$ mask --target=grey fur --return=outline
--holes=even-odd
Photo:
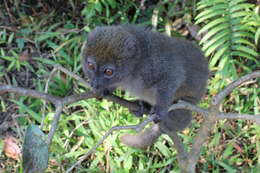
[[[127,91],[134,96],[149,103],[154,106],[154,110],[158,117],[161,129],[167,128],[171,131],[178,131],[183,129],[189,125],[192,119],[190,111],[184,110],[175,110],[168,113],[167,110],[172,103],[181,99],[196,104],[199,102],[204,93],[208,77],[208,64],[199,48],[190,42],[177,38],[172,38],[159,33],[151,31],[142,27],[131,25],[121,25],[119,26],[110,26],[98,27],[91,32],[88,37],[87,42],[83,51],[83,68],[90,81],[95,83],[96,89],[100,91],[107,89],[111,90],[115,88],[119,88]],[[108,79],[102,75],[104,69],[112,64],[115,67],[113,77]],[[97,70],[93,72],[87,69],[86,64],[89,58],[96,63]]]

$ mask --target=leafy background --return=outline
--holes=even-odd
[[[58,0],[54,1],[10,0],[0,0],[0,84],[10,84],[40,91],[44,91],[46,80],[54,64],[59,64],[76,73],[83,76],[80,62],[80,52],[82,44],[88,34],[95,26],[128,23],[145,25],[172,36],[181,37],[197,42],[205,53],[208,60],[211,72],[207,93],[200,106],[206,107],[213,96],[232,81],[245,74],[260,69],[259,46],[260,29],[259,0],[159,0],[140,1],[136,0],[72,0],[68,1]],[[140,120],[130,114],[127,109],[106,100],[100,100],[90,99],[69,105],[64,111],[52,144],[48,172],[63,172],[94,145],[110,127],[117,125],[137,124]],[[199,172],[260,172],[260,127],[249,121],[235,120],[224,120],[218,122],[212,131],[211,138],[203,147],[197,170]],[[83,165],[77,172],[118,172],[122,173],[135,172],[158,172],[162,173],[179,172],[176,156],[176,152],[170,139],[164,135],[152,146],[146,150],[141,150],[125,147],[120,143],[119,136],[126,132],[117,132],[108,138],[104,143]],[[6,156],[4,148],[4,142],[7,136],[13,136],[17,139],[17,143],[21,146],[26,127],[30,124],[40,124],[42,114],[46,114],[44,132],[48,133],[54,110],[53,106],[48,104],[44,107],[41,100],[9,94],[0,97],[0,148],[2,152],[0,156],[0,172],[22,172],[21,162]],[[232,92],[223,103],[222,111],[236,111],[240,113],[259,114],[260,110],[260,80],[248,84]],[[48,92],[57,96],[65,96],[75,93],[84,92],[84,88],[77,82],[62,73],[58,73],[50,84]],[[203,118],[199,115],[194,115],[194,120],[192,126],[180,133],[185,144],[190,145]],[[126,98],[133,99],[126,93],[117,90],[116,94]]]

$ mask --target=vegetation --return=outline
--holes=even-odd
[[[259,50],[260,25],[259,6],[256,1],[236,0],[193,0],[189,1],[173,0],[148,1],[126,0],[104,0],[40,1],[0,0],[0,64],[0,84],[10,84],[40,91],[45,91],[46,80],[55,64],[59,64],[73,72],[82,75],[80,60],[80,50],[88,32],[98,25],[129,23],[147,25],[161,32],[199,42],[209,62],[212,75],[209,81],[208,92],[200,106],[206,107],[213,96],[230,82],[247,73],[260,69]],[[64,110],[52,143],[48,172],[62,172],[76,162],[80,156],[94,146],[106,131],[113,126],[118,125],[136,124],[141,121],[130,114],[127,109],[106,100],[92,100],[81,101],[69,106]],[[198,172],[260,172],[260,127],[250,121],[234,120],[219,121],[212,132],[211,139],[203,148],[197,168]],[[126,131],[115,133],[106,140],[88,160],[84,162],[78,172],[117,172],[121,173],[136,172],[158,172],[162,173],[179,172],[177,164],[176,151],[170,138],[166,135],[160,138],[156,144],[146,150],[139,150],[123,146],[118,139]],[[0,149],[4,147],[4,140],[9,135],[16,137],[20,146],[22,144],[26,127],[31,124],[40,124],[42,115],[46,113],[43,130],[45,134],[49,132],[54,110],[53,105],[45,103],[41,100],[9,94],[0,96]],[[248,84],[235,91],[224,101],[222,111],[235,111],[239,113],[260,114],[260,80]],[[80,84],[62,73],[58,73],[49,84],[48,93],[57,96],[65,96],[86,91]],[[22,172],[21,163],[5,155],[3,148],[0,157],[0,172]],[[203,118],[196,114],[192,126],[180,134],[185,144],[190,145]],[[117,95],[126,98],[131,99],[127,93],[116,91]]]

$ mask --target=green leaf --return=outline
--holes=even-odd
[[[229,24],[225,23],[224,23],[222,24],[221,24],[215,27],[214,30],[211,30],[207,32],[205,36],[204,36],[200,42],[200,44],[207,41],[209,39],[211,39],[209,38],[215,35],[215,34],[224,30],[230,29],[229,28]]]
[[[94,7],[98,12],[100,15],[102,11],[102,6],[100,2],[98,1],[96,1],[94,5]]]
[[[259,27],[256,32],[255,35],[255,43],[258,44],[258,42],[260,35],[260,27]]]
[[[258,56],[257,52],[254,50],[250,48],[243,45],[233,45],[231,46],[232,50],[241,51],[247,53],[256,57],[257,56]]]
[[[254,49],[256,48],[255,45],[246,39],[241,37],[234,37],[236,38],[232,38],[233,45],[234,44],[244,44],[249,46]]]
[[[210,3],[206,3],[203,1],[199,1],[197,4],[197,8],[195,9],[199,10],[203,9],[210,6],[212,5]]]
[[[111,7],[112,8],[114,9],[115,7],[116,9],[117,3],[115,0],[107,0],[107,1]]]
[[[210,46],[205,50],[203,46],[202,50],[205,51],[205,55],[208,56],[212,53],[218,49],[218,47],[219,47],[227,41],[227,38],[225,37],[223,37]]]
[[[40,114],[38,114],[31,109],[27,106],[22,103],[22,102],[14,100],[11,101],[18,105],[20,110],[30,113],[28,114],[31,115],[33,119],[37,121],[39,123],[41,123],[41,117],[38,115]]]
[[[243,4],[247,1],[245,0],[229,0],[229,5],[232,6],[239,4],[243,2]]]
[[[244,11],[239,11],[241,12],[231,13],[230,16],[232,18],[238,18],[248,16],[248,12]]]
[[[241,67],[248,73],[249,73],[253,70],[249,67],[248,67],[242,63],[241,63],[237,61],[235,61],[235,64],[237,64]]]
[[[252,28],[249,26],[245,24],[243,24],[237,23],[237,24],[232,26],[232,31],[234,32],[238,32],[236,31],[241,32],[241,31],[244,32],[249,32],[249,34]],[[238,20],[239,23],[241,20]]]
[[[228,157],[230,157],[232,155],[233,151],[233,146],[229,144],[228,146],[227,144],[227,147],[224,151],[222,155],[224,159],[228,159]]]
[[[57,32],[46,32],[48,33],[44,33],[44,35],[42,35],[36,38],[37,41],[41,41],[51,38],[56,37],[61,33]]]
[[[229,49],[228,45],[230,44],[226,43],[222,45],[218,50],[211,60],[209,64],[209,65],[211,68],[215,66],[218,61],[223,54],[227,53],[228,48]]]
[[[255,59],[257,58],[251,55],[246,52],[238,51],[234,51],[234,49],[231,53],[232,56],[237,56],[246,58],[256,62],[257,60]]]
[[[161,143],[156,143],[156,145],[158,149],[162,154],[165,158],[169,158],[171,154],[171,152],[170,152],[168,147],[167,147]]]
[[[218,66],[219,70],[223,70],[226,65],[227,67],[227,64],[229,65],[231,64],[227,63],[227,62],[229,58],[230,60],[230,56],[223,56],[220,61]]]
[[[233,168],[227,164],[221,161],[216,162],[221,166],[229,173],[236,173],[237,172],[236,169]]]
[[[17,38],[16,41],[17,44],[19,49],[23,49],[25,44],[25,40],[21,38]]]
[[[86,13],[85,12],[86,19],[90,19],[92,17],[96,15],[94,14],[96,14],[94,5],[92,4],[93,5],[89,5],[91,6],[87,8]]]
[[[232,37],[248,37],[246,38],[254,39],[254,35],[252,33],[248,32],[234,32],[233,34],[232,32]]]
[[[218,16],[222,16],[223,14],[223,10],[217,10],[213,11],[210,9],[211,10],[206,10],[202,12],[195,18],[196,22],[195,24],[198,24],[203,22],[207,20],[208,19]]]
[[[214,7],[213,9],[227,9],[228,6],[226,5],[229,5],[222,2],[215,2],[211,0],[206,2],[204,0],[204,2],[202,1],[197,4],[199,4],[197,8],[197,10],[199,10],[209,7],[211,8]]]
[[[199,34],[200,34],[210,29],[213,29],[211,28],[219,24],[227,22],[228,18],[225,16],[221,17],[223,18],[219,18],[212,21],[205,25],[198,33]]]
[[[222,30],[224,31],[220,32],[215,35],[208,41],[204,43],[203,48],[205,50],[209,49],[207,48],[214,44],[220,39],[224,38],[225,36],[225,40],[228,40],[229,39],[228,35],[229,37],[229,31],[227,30]],[[225,42],[224,40],[223,42]]]
[[[11,44],[14,38],[14,33],[11,33],[8,39],[7,43],[10,44]]]
[[[244,4],[230,5],[230,14],[234,13],[241,10],[241,11],[245,11],[245,10],[253,7],[253,4],[243,3]]]
[[[132,155],[128,155],[128,157],[126,157],[126,158],[123,163],[124,163],[124,167],[126,170],[130,170],[133,166],[133,156]]]

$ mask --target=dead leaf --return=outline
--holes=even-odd
[[[4,149],[3,149],[6,156],[13,159],[18,160],[20,159],[21,155],[21,149],[18,145],[17,139],[11,136],[7,136],[4,141]]]
[[[233,146],[238,152],[243,153],[244,153],[244,151],[238,144],[234,143]]]

